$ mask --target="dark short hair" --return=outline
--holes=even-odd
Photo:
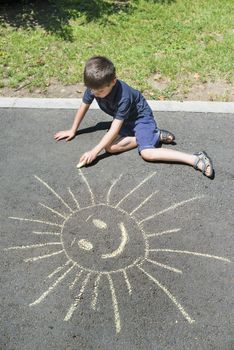
[[[94,56],[89,59],[86,63],[84,71],[84,83],[87,87],[97,89],[110,84],[116,77],[116,72],[114,64],[108,59],[106,57],[100,56]]]

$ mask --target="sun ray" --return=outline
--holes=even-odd
[[[75,299],[75,301],[70,307],[64,319],[64,321],[69,321],[72,316],[74,312],[78,306],[82,295],[83,295],[85,288],[90,278],[91,273],[92,272],[88,273],[85,279],[82,284],[80,292]]]
[[[63,219],[67,219],[68,217],[65,216],[51,208],[47,206],[42,203],[39,202],[39,204],[50,211],[63,218]]]
[[[182,306],[171,293],[167,288],[160,283],[157,279],[153,277],[142,268],[139,266],[137,267],[150,279],[160,288],[164,291],[164,292],[169,298],[176,306],[188,322],[191,324],[195,322],[196,321],[192,319],[184,309]]]
[[[112,190],[117,183],[121,178],[123,174],[119,174],[121,175],[115,180],[113,182],[108,191],[107,196],[107,203],[109,206],[110,202],[110,195]]]
[[[53,283],[40,297],[33,302],[34,303],[29,304],[29,306],[34,306],[42,302],[55,288],[67,275],[74,267],[76,264],[75,262],[68,270]]]
[[[75,285],[78,281],[80,277],[83,272],[83,270],[80,270],[78,274],[76,274],[75,278],[71,284],[69,285],[69,289],[73,289]]]
[[[109,273],[108,272],[107,277],[109,281],[110,288],[112,297],[112,302],[114,313],[115,323],[116,329],[116,333],[119,333],[121,330],[121,324],[120,317],[119,313],[118,304],[114,287],[113,281]]]
[[[146,258],[145,260],[151,263],[159,266],[165,269],[169,270],[173,272],[182,274],[182,271],[178,269],[172,267],[158,262],[156,261],[154,261],[150,259]]]
[[[33,245],[21,246],[15,246],[3,249],[6,251],[11,250],[26,249],[35,248],[47,246],[52,245],[62,245],[62,243],[60,242],[49,242],[45,243],[37,244]]]
[[[95,310],[96,310],[96,307],[98,295],[98,289],[101,277],[101,274],[99,273],[94,283],[94,291],[92,300],[91,305],[92,309]]]
[[[86,220],[86,222],[94,215],[92,214],[91,216],[90,214]]]
[[[64,249],[50,254],[48,254],[41,256],[35,257],[24,259],[24,262],[28,262],[35,261],[49,257],[60,254],[65,251],[64,250]]]
[[[54,226],[61,227],[63,226],[55,223],[48,222],[41,220],[33,219],[25,218],[13,217],[9,217],[10,219],[23,221],[27,221],[41,223]]]
[[[59,236],[62,234],[59,232],[47,232],[49,231],[46,232],[36,231],[31,232],[37,235],[52,235]]]
[[[49,185],[36,175],[33,176],[46,187],[62,202],[69,210],[69,211],[73,213],[74,212],[69,206],[63,199],[64,198],[60,198],[62,197],[56,193]]]
[[[158,190],[154,192],[150,195],[136,208],[129,214],[130,216],[135,212],[141,208],[153,195],[159,192]]]
[[[232,261],[227,258],[222,257],[208,254],[196,252],[190,251],[175,250],[169,249],[151,249],[148,251],[161,252],[166,252],[182,254],[187,254],[196,256],[200,256],[204,257],[211,258],[219,260],[224,261],[231,263],[231,262]]]
[[[69,186],[68,189],[68,190],[74,201],[78,209],[80,209],[80,206],[78,201],[73,193],[70,188]]]
[[[87,186],[88,189],[90,193],[92,205],[93,204],[94,206],[95,202],[94,195],[88,182],[86,178],[80,168],[79,171],[79,172]]]
[[[132,294],[132,290],[131,285],[128,278],[127,274],[125,270],[123,270],[124,277],[128,290],[130,296]]]
[[[154,172],[146,178],[134,188],[126,195],[119,201],[115,207],[116,208],[128,197],[134,192],[147,181],[157,173],[155,172]]]
[[[64,269],[70,262],[71,264],[71,260],[68,260],[65,264],[61,266],[54,270],[51,274],[46,277],[46,279],[49,278],[49,279],[51,278],[60,271]]]
[[[168,208],[167,208],[152,215],[140,221],[139,224],[141,224],[146,221],[147,221],[159,215],[163,214],[168,211],[173,210],[174,210],[179,207],[187,203],[195,200],[198,199],[204,198],[204,195],[200,195],[202,196],[197,196],[180,202],[173,205]]]
[[[78,237],[75,237],[72,242],[71,245],[72,247],[75,242],[77,238]]]
[[[161,235],[173,233],[179,232],[181,229],[182,228],[175,228],[177,229],[173,229],[160,232],[150,234],[146,234],[147,237],[161,236]]]

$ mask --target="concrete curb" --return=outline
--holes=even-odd
[[[172,112],[215,113],[234,113],[234,102],[218,102],[196,101],[186,101],[182,102],[178,101],[158,101],[148,100],[148,102],[153,111]],[[77,98],[16,98],[0,97],[0,108],[33,108],[42,109],[77,109],[80,105],[83,99]],[[90,108],[93,109],[99,109],[99,108],[96,102],[93,102]]]

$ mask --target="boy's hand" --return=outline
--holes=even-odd
[[[83,163],[84,162],[85,164],[89,164],[93,162],[96,158],[97,157],[97,153],[93,150],[90,151],[86,152],[81,156],[81,157],[79,161],[81,164],[81,162]]]
[[[63,131],[61,131],[57,132],[54,136],[54,139],[57,141],[64,139],[66,139],[66,141],[69,141],[75,137],[76,132],[75,132],[71,129]]]

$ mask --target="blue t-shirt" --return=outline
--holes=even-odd
[[[121,120],[130,121],[137,119],[141,117],[150,117],[154,118],[152,111],[147,102],[143,96],[139,91],[134,89],[124,82],[120,80],[117,80],[115,85],[107,96],[103,98],[95,97],[91,91],[91,89],[87,88],[84,94],[83,99],[84,104],[91,104],[94,98],[95,98],[101,110],[117,119]]]

